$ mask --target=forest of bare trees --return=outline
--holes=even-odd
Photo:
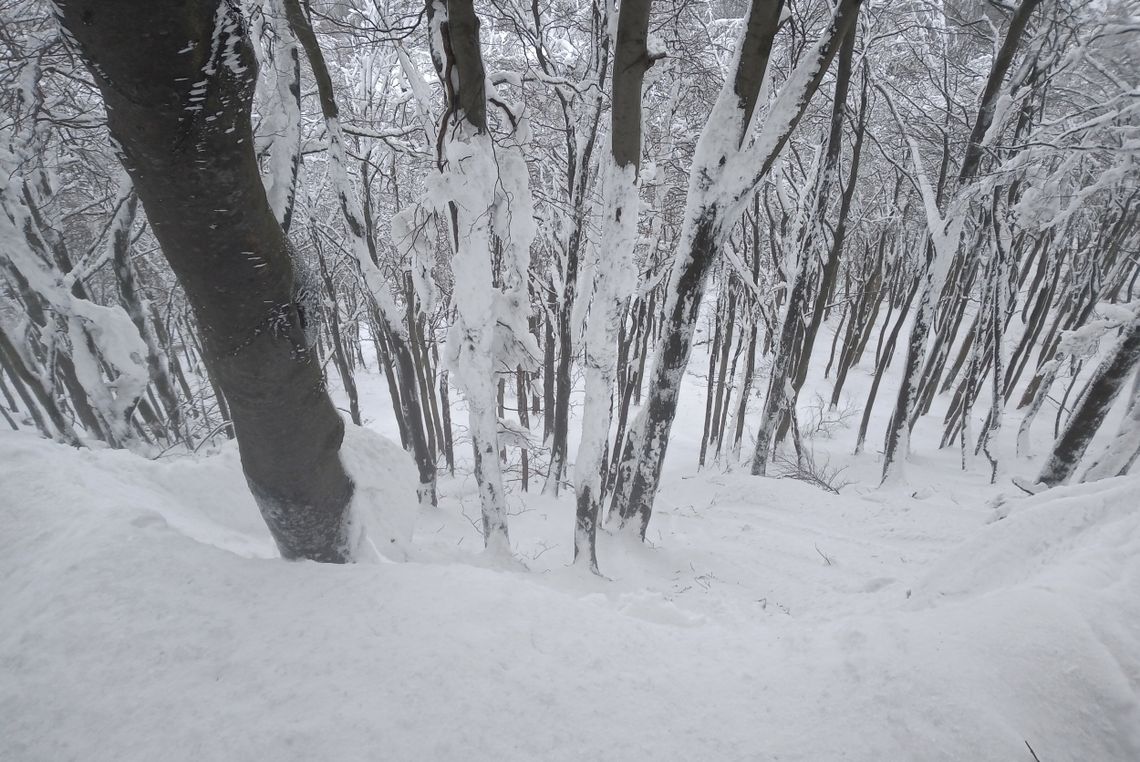
[[[574,559],[596,571],[599,526],[645,538],[675,423],[687,372],[706,380],[700,465],[769,474],[776,460],[813,471],[806,417],[812,404],[858,423],[857,451],[881,456],[882,481],[902,480],[911,449],[953,448],[962,467],[1009,478],[1032,454],[1043,458],[1026,491],[1127,473],[1140,448],[1140,208],[1140,5],[1134,0],[955,0],[890,3],[854,0],[534,0],[202,0],[0,0],[0,408],[5,424],[76,446],[123,448],[151,458],[205,450],[236,437],[247,482],[284,557],[340,562],[355,558],[351,481],[338,457],[346,425],[371,417],[358,389],[361,378],[379,377],[420,484],[408,501],[437,504],[437,477],[465,470],[475,478],[487,549],[510,553],[507,493],[569,490],[576,496]],[[940,435],[910,442],[919,422]],[[1044,435],[1051,452],[1029,452]]]

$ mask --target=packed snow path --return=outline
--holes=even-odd
[[[460,481],[448,482],[443,507],[418,519],[410,562],[339,567],[277,561],[232,453],[152,462],[124,452],[75,450],[24,435],[0,434],[0,676],[0,760],[182,760],[267,758],[297,760],[1032,760],[1026,741],[1042,760],[1140,760],[1140,478],[1115,479],[1009,503],[1002,521],[978,501],[865,489],[838,497],[797,482],[707,472],[694,478],[669,477],[650,533],[657,547],[626,547],[624,539],[604,535],[599,555],[609,582],[567,568],[574,503],[533,497],[511,523],[518,553],[529,571],[482,566],[460,504],[477,517],[473,493]],[[403,480],[414,495],[411,465],[373,463],[395,491]]]

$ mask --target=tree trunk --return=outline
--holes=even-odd
[[[269,207],[254,155],[250,113],[257,69],[243,19],[235,6],[218,1],[188,5],[170,0],[69,0],[60,3],[63,23],[75,40],[107,105],[109,127],[162,249],[195,311],[202,334],[205,361],[229,403],[246,479],[283,556],[330,562],[350,561],[354,552],[349,507],[354,488],[338,457],[344,426],[329,398],[305,338],[303,309],[297,300],[292,267],[282,230]]]
[[[1089,467],[1081,480],[1085,482],[1125,475],[1140,455],[1140,372],[1135,377],[1128,407],[1116,435]]]
[[[619,470],[614,499],[624,524],[633,526],[643,540],[661,476],[671,426],[676,411],[681,382],[690,355],[693,334],[707,278],[728,230],[726,220],[733,218],[770,170],[801,118],[835,54],[835,44],[851,27],[860,0],[841,0],[829,28],[799,62],[782,89],[756,144],[746,147],[753,116],[783,4],[753,0],[730,77],[722,89],[697,146],[696,159],[691,167],[685,217],[667,292],[663,329],[647,403],[634,427],[626,448],[631,455]],[[725,176],[729,162],[754,162],[744,180]]]
[[[414,362],[407,333],[401,323],[400,314],[388,290],[388,285],[377,265],[376,245],[371,232],[369,206],[362,206],[349,180],[342,130],[330,73],[307,13],[308,1],[302,9],[302,0],[283,0],[288,20],[310,63],[315,79],[329,143],[327,155],[331,178],[348,231],[354,257],[391,350],[399,391],[399,415],[407,436],[405,447],[409,446],[415,461],[419,477],[417,496],[421,505],[436,505],[437,499],[434,455],[428,446]]]
[[[1083,456],[1124,384],[1140,360],[1140,313],[1125,324],[1122,336],[1107,358],[1099,365],[1081,397],[1041,471],[1037,481],[1048,486],[1055,486],[1068,480],[1078,467]]]
[[[466,396],[474,458],[474,470],[480,499],[485,547],[491,553],[510,555],[504,487],[498,455],[499,424],[495,406],[495,373],[514,371],[522,356],[503,347],[496,333],[509,333],[513,345],[527,347],[527,271],[534,232],[529,183],[518,147],[495,148],[487,125],[487,83],[479,35],[479,20],[471,0],[430,0],[426,8],[432,59],[447,96],[448,110],[440,144],[439,167],[459,193],[447,200],[455,246],[451,269],[457,282],[464,283],[452,293],[457,316],[448,338],[449,364]]]
[[[884,482],[895,472],[897,464],[906,457],[909,447],[910,422],[917,398],[919,376],[933,317],[936,299],[941,295],[942,284],[930,275],[938,270],[936,259],[946,255],[935,253],[930,243],[926,263],[927,274],[907,346],[907,354],[900,389],[884,442],[883,477]],[[982,156],[984,138],[991,124],[1000,91],[1030,16],[1041,0],[1022,0],[1012,17],[1001,47],[994,58],[980,102],[977,115],[957,181],[959,188],[964,188],[977,174]],[[944,152],[941,177],[945,178],[949,146],[944,143]],[[955,247],[959,244],[956,239],[948,244]]]
[[[597,573],[596,538],[607,471],[606,451],[612,418],[614,385],[617,374],[619,326],[624,316],[624,301],[634,286],[635,272],[632,254],[636,244],[641,135],[641,105],[644,74],[651,64],[648,54],[647,39],[651,0],[624,0],[619,7],[614,50],[610,151],[603,180],[604,208],[603,237],[609,247],[604,256],[599,250],[593,286],[593,308],[589,316],[584,338],[586,390],[582,432],[575,477],[577,503],[574,554],[575,562],[586,562]]]
[[[794,412],[799,392],[806,380],[814,345],[835,286],[843,251],[849,214],[858,176],[867,113],[867,71],[864,67],[858,118],[847,185],[843,188],[832,242],[820,275],[807,326],[797,349],[791,383],[792,396],[787,405],[789,411]],[[830,188],[838,172],[841,145],[842,125],[851,75],[856,33],[856,29],[853,25],[844,38],[838,57],[836,81],[826,159],[817,202],[815,225],[821,225],[828,201]],[[775,440],[777,444],[783,440],[791,419],[787,412],[781,417]],[[812,236],[808,244],[808,255],[815,257],[811,248]]]

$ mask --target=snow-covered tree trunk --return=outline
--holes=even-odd
[[[517,371],[517,365],[538,355],[527,325],[527,274],[530,247],[535,231],[525,162],[517,145],[497,152],[488,129],[486,80],[479,38],[479,22],[471,0],[431,0],[428,5],[429,31],[433,60],[447,93],[448,112],[445,118],[440,160],[443,171],[432,183],[428,193],[436,207],[452,218],[455,251],[452,261],[456,318],[449,332],[447,349],[450,371],[466,397],[486,548],[493,553],[510,554],[505,497],[499,454],[499,424],[496,408],[496,373],[503,369]],[[494,272],[493,246],[496,239],[502,244],[501,273]]]
[[[850,211],[858,177],[867,117],[868,85],[868,66],[865,58],[859,108],[851,154],[851,161],[846,186],[841,188],[840,203],[827,256],[821,269],[815,295],[797,354],[795,367],[791,382],[792,394],[788,407],[793,413],[799,392],[806,380],[816,339],[829,310],[828,305],[835,287],[843,254],[847,231],[847,220]],[[827,159],[823,171],[826,183],[822,185],[818,203],[817,224],[821,226],[828,198],[827,188],[833,183],[838,183],[839,159],[843,117],[847,113],[846,100],[852,71],[856,33],[854,26],[845,38],[839,53],[831,126],[828,139]],[[784,415],[776,435],[776,443],[782,441],[791,419],[789,415]]]
[[[901,478],[901,466],[897,464],[909,453],[910,416],[918,396],[918,386],[930,330],[934,319],[938,297],[941,293],[956,252],[964,221],[963,210],[953,207],[943,218],[938,206],[938,194],[927,178],[917,146],[912,140],[910,150],[925,214],[926,226],[924,245],[925,252],[918,284],[918,304],[907,342],[903,373],[893,412],[889,420],[885,439],[882,478],[884,482],[891,477]],[[946,172],[948,155],[944,152],[937,188],[942,186]],[[901,129],[903,124],[897,115],[893,114]],[[887,368],[884,364],[878,374]]]
[[[1010,243],[998,219],[997,196],[995,192],[991,218],[994,237],[990,263],[987,269],[987,280],[985,293],[980,309],[986,312],[988,361],[991,371],[991,404],[975,449],[975,453],[983,453],[991,465],[991,481],[996,481],[998,465],[997,455],[991,448],[992,439],[1000,429],[1003,421],[1005,401],[1003,386],[1005,367],[1003,349],[1004,330],[1008,301],[1010,261]],[[964,419],[969,420],[969,409],[963,412]]]
[[[576,462],[575,483],[577,503],[574,545],[575,563],[588,563],[592,571],[597,571],[596,538],[606,466],[605,456],[613,409],[613,393],[617,367],[618,332],[624,311],[624,302],[635,286],[633,251],[636,246],[639,198],[638,188],[641,151],[641,106],[643,77],[650,63],[647,41],[651,0],[622,0],[616,19],[610,141],[610,156],[603,162],[602,197],[603,219],[601,241],[594,254],[591,308],[584,337],[585,371],[585,399],[582,417],[582,433]]]
[[[573,388],[572,365],[579,348],[584,305],[579,296],[579,288],[589,288],[589,284],[580,283],[585,271],[584,260],[589,254],[588,228],[591,196],[597,178],[604,187],[607,180],[599,175],[595,151],[605,104],[604,85],[608,68],[612,35],[608,20],[613,14],[603,12],[604,1],[590,0],[589,40],[586,44],[588,60],[575,86],[557,85],[554,89],[560,106],[566,158],[567,208],[555,248],[561,265],[558,274],[559,287],[551,289],[552,332],[557,338],[557,353],[552,358],[552,406],[546,409],[549,423],[550,463],[542,493],[558,495],[566,473],[569,453],[570,399]],[[553,79],[567,76],[546,53],[545,29],[538,3],[532,3],[531,9],[536,31],[535,56],[543,74]],[[553,355],[554,346],[546,349]]]
[[[267,140],[268,161],[264,181],[270,206],[287,234],[290,230],[295,204],[296,190],[301,162],[301,83],[300,52],[297,39],[289,23],[287,11],[283,0],[262,0],[252,15],[252,36],[263,52],[260,68],[266,88],[265,113],[262,128]]]
[[[45,388],[40,378],[29,369],[14,342],[10,340],[2,325],[0,325],[0,367],[9,375],[22,401],[35,422],[37,427],[44,436],[74,446],[81,446],[81,441],[70,423],[64,416],[54,400]]]
[[[769,54],[780,20],[783,3],[757,0],[750,4],[747,21],[726,80],[699,139],[690,170],[685,213],[667,293],[662,334],[656,356],[647,403],[632,426],[615,488],[614,503],[625,526],[630,526],[644,539],[661,474],[683,375],[690,356],[694,331],[707,279],[727,233],[756,187],[767,175],[801,117],[836,52],[837,44],[853,23],[859,0],[841,0],[823,37],[806,50],[766,113],[762,128],[753,130],[757,100],[766,75]]]
[[[1120,391],[1140,361],[1140,310],[1123,326],[1122,335],[1109,354],[1096,369],[1060,435],[1057,439],[1037,479],[1038,483],[1053,486],[1066,482],[1074,474],[1093,438],[1097,433]],[[1123,454],[1094,465],[1097,474],[1111,470],[1108,460],[1121,464],[1123,468],[1127,467],[1126,459]],[[1127,426],[1135,411],[1131,409],[1123,424]],[[1134,431],[1124,437],[1135,437]],[[1128,450],[1126,441],[1121,449]]]
[[[267,200],[254,153],[250,111],[257,70],[244,19],[235,5],[219,1],[188,5],[172,0],[68,0],[59,4],[63,24],[76,44],[106,102],[108,124],[154,232],[196,313],[207,366],[228,400],[247,482],[284,557],[343,563],[353,557],[355,538],[349,512],[353,486],[338,457],[344,426],[323,387],[320,370],[308,345],[283,232]]]
[[[44,175],[33,180],[23,173],[29,162],[16,159],[20,154],[7,150],[0,152],[0,174],[8,180],[0,189],[0,236],[7,240],[3,262],[7,274],[16,282],[31,319],[25,326],[24,335],[41,347],[40,358],[33,349],[25,360],[38,359],[44,366],[43,380],[39,383],[50,395],[53,370],[57,368],[77,416],[89,434],[115,447],[124,447],[134,439],[130,420],[148,384],[148,372],[144,361],[147,351],[136,327],[122,308],[95,303],[83,282],[87,271],[111,256],[112,247],[105,247],[99,255],[74,264],[60,231],[41,213],[42,194],[51,193],[51,184]],[[33,177],[41,172],[28,168]],[[30,371],[36,364],[25,362]]]
[[[884,442],[883,482],[893,477],[901,477],[901,464],[909,451],[909,435],[920,383],[923,363],[937,302],[958,247],[958,239],[966,210],[962,191],[977,174],[995,114],[997,100],[1031,14],[1041,0],[1023,0],[1012,16],[1001,46],[995,55],[980,102],[975,123],[957,179],[957,192],[948,205],[947,220],[941,220],[940,211],[932,193],[923,191],[931,240],[925,265],[925,275],[918,308],[911,329],[901,383]],[[916,151],[912,148],[916,168],[920,162]],[[959,230],[950,235],[954,224]]]
[[[1140,371],[1135,377],[1127,409],[1116,434],[1088,468],[1081,480],[1085,482],[1125,475],[1140,456]]]
[[[765,476],[773,440],[780,420],[785,416],[794,417],[793,401],[795,394],[790,380],[797,348],[803,336],[805,312],[812,275],[816,268],[816,256],[813,247],[825,208],[824,203],[830,183],[827,167],[831,150],[829,145],[828,156],[820,168],[818,151],[805,185],[812,187],[812,192],[803,194],[807,204],[801,207],[796,216],[795,239],[786,272],[784,292],[786,296],[773,349],[773,356],[767,391],[760,424],[757,430],[755,447],[750,467],[751,475]]]
[[[777,426],[783,415],[793,416],[795,411],[791,407],[795,394],[791,384],[791,374],[796,346],[803,329],[803,311],[806,304],[810,271],[814,264],[814,252],[800,250],[798,254],[798,262],[791,274],[791,286],[781,322],[781,329],[774,348],[774,354],[767,395],[760,425],[757,431],[755,447],[750,467],[750,474],[760,476],[766,475],[767,464]]]

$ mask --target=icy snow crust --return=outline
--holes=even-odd
[[[662,544],[644,549],[604,534],[599,551],[608,582],[567,566],[574,500],[531,497],[528,512],[512,517],[516,547],[532,571],[489,569],[473,563],[471,530],[454,505],[478,516],[476,497],[461,481],[443,484],[443,508],[420,513],[410,562],[337,566],[280,562],[244,485],[235,452],[154,462],[124,452],[79,450],[6,431],[0,438],[0,760],[157,760],[254,759],[316,760],[1028,760],[1027,739],[1042,760],[1140,760],[1140,479],[1129,477],[1070,487],[1005,504],[1000,522],[985,507],[876,491],[835,497],[794,481],[708,473],[689,479],[669,477],[650,531]],[[366,448],[376,475],[369,494],[396,503],[369,522],[401,534],[414,499],[415,473],[399,448],[352,436],[349,445]]]

